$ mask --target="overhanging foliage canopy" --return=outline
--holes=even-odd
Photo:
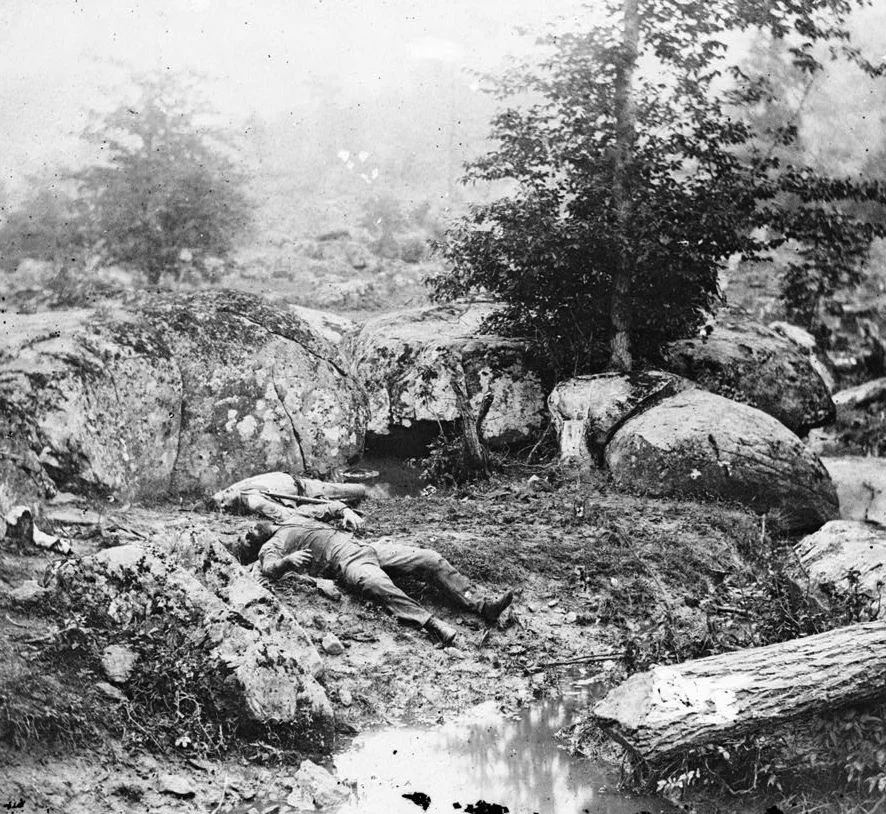
[[[718,271],[732,254],[756,259],[787,240],[797,241],[802,253],[787,275],[796,317],[808,323],[821,296],[854,274],[873,237],[886,234],[882,226],[853,219],[840,204],[850,200],[886,200],[883,185],[858,178],[830,178],[784,158],[794,154],[777,149],[797,138],[795,122],[761,133],[749,111],[774,93],[767,78],[730,63],[727,42],[733,32],[763,33],[786,43],[795,66],[809,75],[820,71],[828,58],[848,60],[872,76],[882,73],[850,44],[846,16],[863,0],[607,0],[602,21],[583,32],[543,38],[551,55],[538,65],[521,65],[494,81],[495,93],[512,104],[493,120],[494,149],[468,167],[467,181],[512,181],[514,191],[490,203],[477,205],[451,228],[440,247],[452,270],[432,280],[437,297],[449,298],[486,290],[506,306],[492,327],[537,336],[562,374],[599,368],[606,362],[621,274],[634,350],[648,358],[666,341],[689,334],[718,297]]]

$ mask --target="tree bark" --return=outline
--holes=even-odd
[[[468,392],[463,369],[459,363],[457,370],[453,370],[451,385],[456,398],[456,405],[460,418],[466,459],[472,469],[488,476],[489,472],[489,460],[488,453],[480,434],[480,425],[492,401],[484,398],[480,413],[476,414],[473,410]]]
[[[792,641],[688,661],[679,665],[656,667],[650,671],[634,675],[612,691],[592,709],[591,719],[626,748],[637,763],[657,766],[680,757],[689,749],[739,737],[844,706],[869,701],[886,696],[886,619],[846,627]]]
[[[610,368],[626,372],[632,369],[631,333],[632,313],[630,298],[633,280],[634,266],[630,245],[630,224],[632,213],[630,174],[633,161],[636,137],[636,111],[633,93],[633,78],[637,63],[639,42],[639,17],[638,0],[624,0],[622,55],[616,71],[614,97],[616,121],[616,135],[613,180],[613,198],[616,211],[619,244],[611,298],[610,315],[613,330],[610,351]]]

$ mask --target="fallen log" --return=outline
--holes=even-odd
[[[886,619],[850,626],[782,643],[688,661],[678,665],[660,666],[633,676],[610,692],[592,709],[591,720],[628,750],[635,763],[652,767],[668,763],[691,749],[743,737],[751,733],[769,731],[786,722],[886,696]]]

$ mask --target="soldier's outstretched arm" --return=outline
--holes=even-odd
[[[323,521],[328,521],[336,519],[341,519],[347,529],[354,531],[363,528],[365,521],[360,515],[341,501],[326,501],[321,503],[303,504],[297,506],[296,510],[299,514]]]
[[[283,540],[278,532],[263,545],[259,553],[259,563],[262,575],[271,579],[277,579],[290,570],[300,570],[306,567],[312,558],[309,550],[302,550],[284,555]]]

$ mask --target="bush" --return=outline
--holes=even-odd
[[[446,434],[442,429],[437,438],[427,445],[427,455],[423,458],[410,460],[410,464],[419,468],[421,479],[431,484],[439,486],[454,486],[486,478],[489,473],[480,471],[468,458],[463,437],[459,433]],[[494,459],[490,458],[490,471],[494,468]]]
[[[411,235],[401,239],[400,244],[400,259],[407,263],[414,264],[420,263],[427,259],[429,252],[429,245],[427,240],[420,236]]]

